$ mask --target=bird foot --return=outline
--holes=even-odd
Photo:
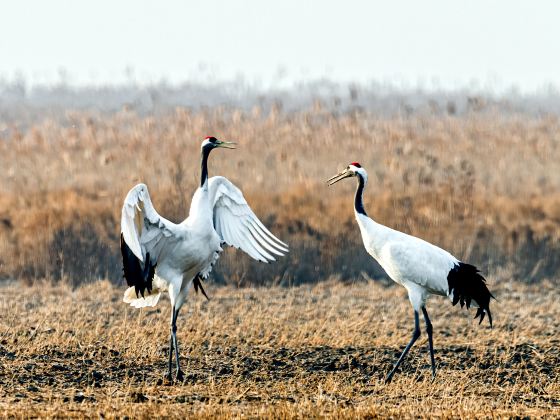
[[[385,384],[387,384],[391,382],[395,372],[396,372],[394,368],[387,376],[385,379]]]
[[[177,370],[176,377],[176,381],[179,382],[184,382],[185,378],[184,374],[181,370]]]
[[[163,378],[163,379],[162,383],[165,385],[172,385],[173,383],[173,378],[172,373],[168,371],[169,372],[166,372]]]

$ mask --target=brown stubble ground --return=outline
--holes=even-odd
[[[474,311],[461,310],[442,298],[433,298],[428,306],[434,326],[438,377],[431,381],[426,341],[424,334],[391,384],[382,381],[410,337],[413,315],[404,289],[375,282],[362,282],[344,285],[337,281],[294,288],[240,288],[207,286],[212,301],[193,295],[178,319],[178,335],[186,378],[186,383],[171,385],[162,380],[166,365],[169,311],[168,300],[163,298],[155,309],[136,310],[121,303],[122,290],[104,281],[72,289],[63,285],[38,284],[27,288],[14,283],[0,288],[3,315],[0,319],[0,409],[7,416],[83,416],[98,417],[129,416],[140,417],[197,415],[203,417],[313,417],[317,416],[350,417],[393,416],[397,417],[550,416],[560,416],[560,292],[549,282],[532,287],[509,281],[506,273],[491,279],[491,287],[499,300],[493,303],[494,328],[471,321]]]

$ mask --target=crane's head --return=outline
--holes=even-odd
[[[233,142],[227,142],[219,140],[216,138],[212,136],[207,136],[203,141],[201,145],[201,151],[204,152],[208,153],[215,148],[222,148],[235,149],[235,143]]]
[[[367,172],[361,166],[358,162],[352,162],[347,166],[345,170],[334,176],[328,179],[327,182],[329,186],[343,179],[351,177],[360,176],[362,177],[364,181],[367,181]]]

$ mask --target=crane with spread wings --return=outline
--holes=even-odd
[[[201,146],[201,177],[200,186],[193,196],[188,218],[181,223],[176,224],[160,216],[154,208],[146,184],[139,184],[132,188],[126,196],[122,210],[121,227],[121,247],[125,280],[130,287],[125,291],[123,301],[137,308],[156,305],[162,292],[168,291],[171,304],[171,330],[169,346],[168,378],[172,381],[172,358],[175,351],[177,381],[183,379],[183,373],[180,368],[176,328],[177,316],[192,287],[199,289],[205,294],[201,281],[209,275],[221,252],[223,244],[239,248],[258,261],[267,262],[274,261],[276,256],[281,256],[288,252],[288,246],[273,235],[262,223],[250,208],[241,191],[226,178],[219,176],[209,178],[207,164],[210,152],[216,148],[235,148],[234,143],[221,141],[213,137],[206,137]]]

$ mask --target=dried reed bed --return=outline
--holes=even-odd
[[[196,415],[202,417],[376,417],[459,417],[560,416],[560,297],[557,287],[548,282],[530,286],[510,281],[510,273],[503,271],[489,281],[499,301],[494,302],[495,328],[473,322],[472,314],[453,306],[442,298],[434,298],[429,306],[434,325],[438,377],[431,381],[427,346],[424,335],[393,382],[387,386],[382,381],[409,337],[412,319],[408,301],[401,287],[386,287],[377,282],[360,282],[345,286],[336,280],[290,288],[255,288],[209,287],[210,302],[194,295],[180,316],[178,334],[187,382],[171,386],[162,381],[166,366],[169,308],[166,297],[155,310],[135,310],[120,302],[123,290],[103,281],[72,289],[68,285],[45,283],[26,288],[17,283],[1,287],[0,350],[0,407],[5,416],[26,417],[180,417]]]
[[[381,222],[432,241],[490,271],[507,266],[518,280],[533,281],[557,278],[559,262],[560,182],[560,122],[556,116],[535,116],[474,110],[459,116],[410,114],[388,117],[361,111],[338,113],[324,109],[318,102],[313,109],[284,114],[277,106],[266,113],[256,106],[251,112],[220,107],[192,111],[182,108],[156,116],[139,116],[128,109],[112,114],[68,111],[55,120],[46,119],[25,127],[16,120],[2,121],[0,128],[0,166],[4,178],[0,188],[0,277],[20,278],[32,281],[38,278],[63,279],[75,283],[98,278],[120,279],[118,247],[119,214],[122,201],[128,189],[140,180],[148,183],[157,210],[176,222],[185,217],[197,183],[200,139],[209,134],[239,142],[238,151],[216,151],[211,157],[210,172],[226,176],[241,187],[257,214],[293,247],[290,256],[271,266],[260,266],[243,257],[225,255],[216,271],[215,280],[235,284],[295,284],[324,279],[332,275],[345,279],[383,276],[362,249],[351,209],[353,184],[348,181],[327,189],[324,180],[351,161],[358,160],[369,170],[370,180],[366,193],[367,212]]]

